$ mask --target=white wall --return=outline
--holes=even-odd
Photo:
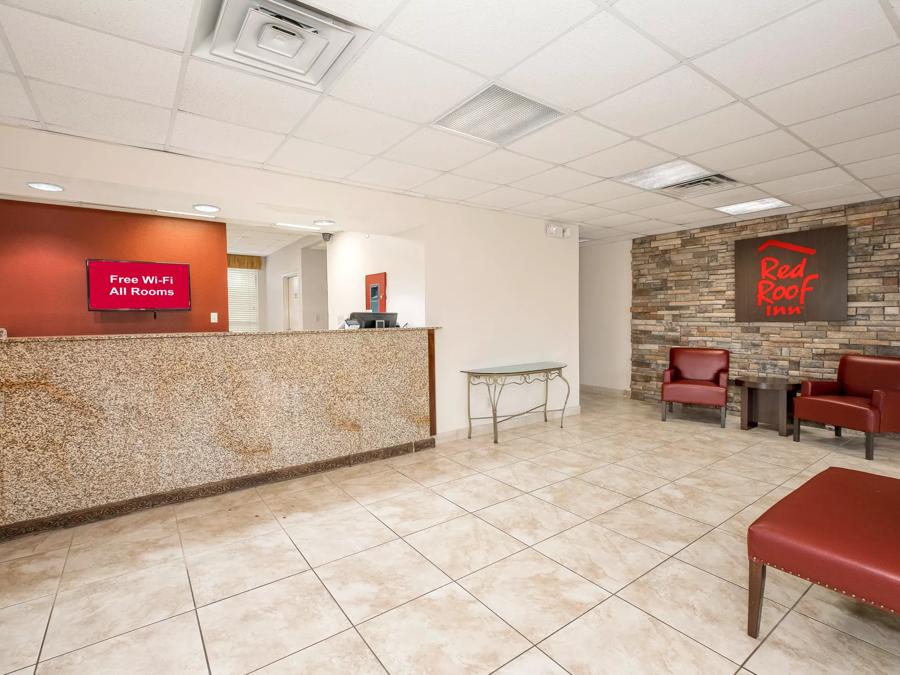
[[[263,331],[279,331],[286,330],[284,314],[283,281],[284,277],[294,274],[301,275],[301,258],[303,246],[301,241],[297,241],[274,252],[266,257],[265,266],[265,302],[260,305],[265,308],[265,313],[261,315],[259,328]]]
[[[466,428],[466,380],[460,369],[550,360],[569,363],[565,373],[572,386],[569,407],[578,407],[578,250],[575,238],[563,240],[546,238],[541,220],[458,206],[447,219],[437,211],[431,221],[402,235],[388,237],[350,233],[339,233],[328,245],[329,301],[331,327],[336,327],[349,312],[361,309],[364,302],[364,275],[387,271],[388,310],[398,312],[401,322],[439,327],[436,333],[436,388],[438,433],[454,432]],[[501,399],[501,411],[529,408],[544,399],[541,385],[506,388]],[[473,416],[490,414],[484,387],[473,389]],[[551,407],[561,407],[566,387],[556,380],[551,386]],[[400,211],[396,218],[410,217]]]
[[[330,327],[337,328],[353,311],[365,311],[365,275],[383,272],[387,273],[387,312],[397,312],[400,325],[407,323],[411,326],[426,326],[425,301],[425,250],[417,229],[402,236],[365,235],[355,232],[340,232],[327,244],[328,310]]]
[[[609,243],[587,243],[580,246],[580,278],[579,282],[581,383],[586,386],[623,391],[630,389],[631,355],[631,308],[632,290],[631,261],[631,241]]]
[[[304,330],[318,330],[327,329],[329,325],[328,320],[327,259],[326,251],[322,249],[306,248],[302,250],[301,261],[302,326]]]

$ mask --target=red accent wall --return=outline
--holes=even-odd
[[[7,328],[9,337],[106,334],[226,331],[228,326],[226,231],[224,223],[4,200],[0,200],[0,327]],[[192,306],[190,311],[158,312],[155,319],[153,312],[88,312],[85,261],[90,258],[189,263],[190,267]],[[210,312],[218,312],[218,324],[210,324]]]

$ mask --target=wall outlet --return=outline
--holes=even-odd
[[[213,325],[214,324],[218,323],[218,313],[216,312],[211,312],[210,315],[210,321]]]

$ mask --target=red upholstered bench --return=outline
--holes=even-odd
[[[900,613],[900,480],[859,471],[832,467],[818,474],[774,505],[754,522],[748,529],[748,550],[750,573],[748,613],[748,635],[758,637],[767,565],[771,566],[893,613]]]

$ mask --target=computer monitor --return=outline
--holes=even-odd
[[[360,328],[375,328],[379,327],[392,328],[397,327],[397,313],[354,312],[349,315],[348,320],[356,321]]]

